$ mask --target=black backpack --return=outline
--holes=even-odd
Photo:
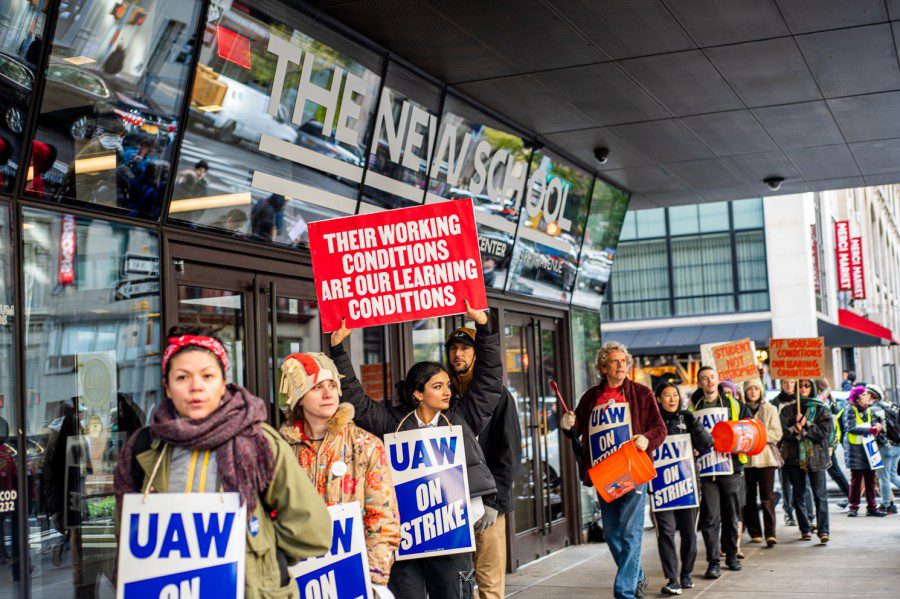
[[[885,435],[890,442],[896,445],[900,444],[900,408],[892,404],[884,404],[885,410]]]

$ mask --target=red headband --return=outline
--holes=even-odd
[[[204,336],[184,335],[179,337],[172,337],[167,340],[168,344],[162,358],[162,369],[163,373],[167,372],[168,362],[175,353],[187,346],[197,346],[211,351],[221,361],[225,374],[229,369],[229,363],[226,351],[222,344],[212,337]]]

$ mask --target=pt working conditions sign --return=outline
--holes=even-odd
[[[475,309],[486,309],[487,304],[472,200],[458,200],[315,222],[309,224],[309,239],[316,290],[323,331],[330,332],[340,328],[341,318],[345,318],[350,329],[461,313],[465,312],[464,299]]]

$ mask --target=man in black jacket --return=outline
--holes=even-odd
[[[498,494],[484,499],[485,515],[475,524],[476,538],[475,571],[479,599],[502,599],[505,593],[506,547],[506,515],[514,510],[513,485],[521,458],[521,440],[516,403],[507,388],[503,386],[501,398],[489,422],[482,431],[476,431],[488,467],[494,479]],[[460,328],[452,332],[445,344],[446,355],[453,386],[461,396],[465,396],[472,378],[476,357],[475,346],[475,331],[468,328]]]

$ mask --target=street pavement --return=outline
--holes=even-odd
[[[742,548],[746,556],[740,573],[724,570],[720,580],[703,580],[706,563],[701,539],[698,532],[699,552],[694,572],[695,589],[684,590],[681,597],[711,599],[812,599],[872,597],[900,597],[900,515],[881,518],[864,517],[864,507],[857,518],[848,518],[836,505],[833,498],[830,506],[831,540],[827,545],[820,545],[817,540],[801,542],[798,527],[778,526],[779,544],[771,549],[750,542],[745,533]],[[578,599],[611,597],[616,569],[606,543],[570,547],[525,566],[507,578],[507,597],[518,599]],[[643,540],[642,565],[650,580],[646,597],[662,597],[660,590],[665,583],[660,566],[654,529],[646,529]],[[778,511],[778,522],[783,523],[783,515]]]

